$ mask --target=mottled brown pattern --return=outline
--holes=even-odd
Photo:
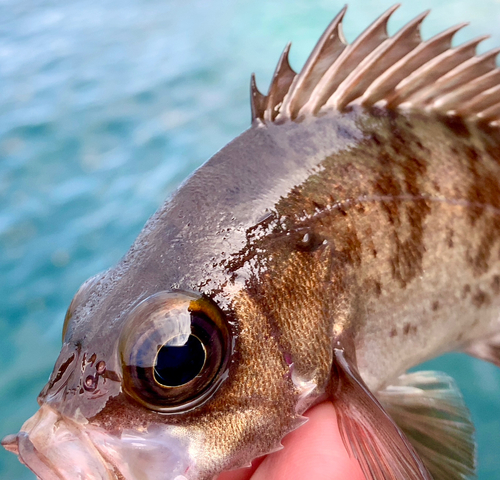
[[[162,416],[164,424],[183,426],[195,433],[200,433],[205,440],[204,457],[199,459],[209,478],[220,467],[222,459],[238,464],[238,452],[244,450],[248,456],[248,445],[252,446],[251,457],[256,457],[278,447],[280,439],[301,420],[295,412],[296,394],[291,380],[290,369],[283,354],[282,347],[274,337],[268,318],[262,315],[260,305],[245,295],[241,295],[234,303],[234,309],[239,319],[239,325],[242,333],[239,337],[228,380],[221,387],[218,395],[194,411],[178,415]],[[142,430],[158,422],[157,413],[139,406],[123,394],[110,400],[104,410],[90,420],[93,424],[102,426],[112,433],[119,434],[122,428]],[[246,455],[241,461],[241,466],[247,462]]]
[[[478,308],[480,308],[484,306],[489,304],[491,300],[490,299],[489,295],[485,292],[479,289],[478,290],[472,297],[472,303]]]
[[[467,194],[467,198],[471,205],[468,214],[471,225],[481,231],[481,235],[476,247],[469,252],[469,260],[477,276],[487,271],[493,247],[498,244],[498,238],[500,234],[500,217],[497,212],[493,213],[488,208],[500,209],[500,179],[498,175],[499,165],[496,159],[491,157],[490,153],[472,144],[464,148],[468,162],[470,177],[470,183]]]
[[[283,125],[251,132],[264,150],[270,149],[279,160],[299,170],[309,154],[318,159],[296,184],[288,183],[285,192],[257,211],[252,225],[218,225],[211,241],[224,240],[220,252],[204,254],[214,246],[195,232],[191,244],[173,244],[186,263],[165,274],[171,263],[159,264],[156,257],[138,267],[139,277],[150,283],[126,282],[124,297],[137,285],[153,285],[153,289],[185,288],[198,290],[218,302],[226,314],[235,341],[227,378],[212,398],[195,409],[174,415],[156,413],[136,404],[123,393],[109,398],[103,409],[89,419],[91,423],[117,435],[124,428],[142,432],[159,422],[183,429],[181,437],[202,443],[196,449],[202,480],[209,479],[223,468],[239,466],[276,448],[283,435],[301,423],[300,415],[311,403],[323,398],[336,382],[332,346],[338,338],[350,339],[347,355],[353,363],[356,357],[364,380],[377,389],[415,363],[447,349],[465,345],[473,330],[482,326],[478,318],[496,306],[500,286],[499,260],[492,252],[500,253],[500,158],[495,147],[496,136],[484,138],[485,130],[455,119],[444,119],[422,113],[398,114],[375,110],[352,114],[350,128],[340,137],[333,118],[330,132],[325,118],[315,120],[338,140],[350,136],[346,148],[321,147],[310,141],[318,124],[304,122],[296,136],[297,125]],[[180,229],[187,211],[192,212],[191,195],[187,207],[170,214]],[[228,188],[222,201],[229,201],[243,191],[243,185]],[[441,328],[451,312],[455,321],[464,310],[468,315],[458,327],[451,321]],[[109,365],[115,353],[104,359],[118,382],[121,369]],[[200,172],[198,196],[207,190]],[[251,182],[251,190],[260,188],[266,178]],[[144,242],[150,249],[158,238],[146,238]],[[189,269],[182,282],[178,277],[183,268]],[[162,223],[155,234],[166,235]],[[188,245],[201,257],[192,257]],[[242,209],[250,209],[252,196]],[[210,235],[213,225],[203,226]],[[359,138],[352,133],[358,128]]]
[[[294,408],[300,392],[292,377],[316,382],[318,395],[327,390],[332,366],[332,338],[348,330],[356,334],[362,331],[371,313],[368,297],[384,301],[387,295],[405,291],[422,275],[425,256],[438,248],[465,253],[472,271],[486,272],[493,245],[498,245],[500,226],[490,220],[495,216],[490,207],[497,208],[500,186],[493,174],[500,173],[500,163],[492,160],[486,150],[477,148],[479,132],[457,119],[444,120],[423,115],[405,116],[376,111],[374,116],[359,115],[358,125],[364,132],[364,138],[350,149],[325,155],[321,168],[311,174],[305,182],[290,189],[269,211],[264,219],[246,231],[247,244],[213,268],[223,267],[229,280],[213,295],[218,295],[244,278],[244,284],[232,298],[230,315],[238,324],[234,357],[229,376],[215,397],[197,411],[167,418],[166,423],[182,425],[206,433],[213,439],[207,450],[205,461],[236,455],[243,445],[258,445],[250,456],[254,457],[276,447],[276,442],[298,419]],[[424,330],[415,320],[387,326],[387,338],[409,342]],[[490,291],[468,283],[461,287],[463,300],[478,309],[486,308],[491,300]],[[452,220],[458,209],[465,212],[472,229],[481,230],[469,238],[455,231]],[[434,213],[442,217],[443,233],[427,231],[426,224]],[[445,308],[440,301],[434,300],[424,308],[427,316],[436,316]],[[144,426],[155,418],[142,415],[128,419],[128,423]],[[127,399],[121,398],[108,408],[126,408]],[[498,275],[490,280],[492,292],[500,289]],[[443,176],[441,163],[452,173]],[[462,342],[463,334],[454,336]]]

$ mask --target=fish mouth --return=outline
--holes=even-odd
[[[64,418],[56,411],[45,404],[38,411],[33,417],[26,421],[17,435],[9,435],[1,441],[5,449],[18,455],[20,461],[25,465],[42,480],[88,479],[93,480],[115,480],[119,479],[109,468],[102,456],[83,432],[80,426]]]
[[[165,432],[140,435],[136,433],[116,437],[99,428],[84,424],[79,424],[63,416],[45,403],[32,418],[26,421],[17,435],[9,435],[2,440],[1,444],[6,450],[18,455],[20,462],[24,464],[41,480],[171,480],[188,480],[184,475],[190,468],[189,456],[183,444]]]

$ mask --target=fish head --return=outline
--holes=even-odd
[[[283,279],[297,275],[305,282],[313,281],[309,273],[300,270],[302,254],[314,264],[309,252],[298,251],[288,235],[273,235],[277,217],[266,213],[262,222],[250,208],[214,219],[212,212],[220,211],[221,198],[205,196],[208,206],[200,208],[198,198],[206,189],[207,173],[200,184],[196,173],[149,222],[125,258],[116,267],[87,281],[74,297],[64,321],[62,349],[52,373],[38,400],[41,409],[16,434],[3,440],[4,447],[13,452],[42,480],[83,478],[101,480],[206,480],[215,478],[222,471],[248,466],[253,459],[281,448],[282,437],[305,422],[302,412],[321,396],[329,366],[320,345],[312,355],[310,347],[318,336],[317,326],[312,320],[323,307],[318,304],[316,313],[301,307],[315,302],[299,288],[300,303],[284,286]],[[320,381],[317,367],[310,364],[317,352],[326,366]],[[294,321],[300,318],[307,332],[294,330]],[[225,169],[223,162],[213,175],[219,178]],[[292,271],[282,272],[284,255]],[[305,340],[299,345],[293,345],[297,334]]]

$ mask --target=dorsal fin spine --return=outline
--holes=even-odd
[[[403,80],[408,76],[408,72],[412,72],[419,68],[433,58],[451,48],[452,39],[459,30],[467,25],[467,23],[462,23],[446,30],[419,45],[407,55],[398,61],[368,87],[363,97],[363,104],[370,106],[383,99]]]
[[[452,111],[457,105],[461,105],[483,92],[500,83],[500,69],[495,69],[491,71],[450,92],[436,99],[434,106],[435,109],[444,113],[448,111]]]
[[[339,109],[343,109],[348,104],[363,94],[373,81],[386,71],[391,66],[417,47],[419,43],[421,43],[420,28],[422,22],[429,12],[427,10],[402,28],[396,35],[388,38],[361,63],[344,81],[326,104],[327,105],[334,105]]]
[[[500,70],[496,66],[495,60],[500,48],[481,55],[476,55],[477,45],[489,36],[479,37],[454,48],[451,44],[453,37],[466,23],[450,28],[427,41],[421,40],[420,25],[429,12],[421,14],[389,38],[387,31],[387,22],[399,5],[395,5],[384,13],[363,32],[352,44],[347,45],[342,32],[342,25],[346,7],[334,18],[321,37],[298,76],[291,68],[288,61],[289,45],[285,48],[278,64],[267,96],[262,95],[251,78],[252,122],[275,122],[298,121],[302,118],[331,110],[342,111],[351,104],[357,104],[367,108],[376,104],[389,109],[417,109],[464,116],[472,119],[480,118],[496,125],[500,123],[500,89],[496,88],[500,82]]]
[[[459,65],[438,79],[432,87],[427,91],[426,95],[421,97],[421,102],[427,105],[431,103],[439,97],[448,93],[491,71],[496,68],[496,57],[500,51],[500,49],[496,49],[479,56],[473,57]]]
[[[351,45],[347,46],[334,64],[331,65],[312,93],[311,98],[304,106],[305,113],[311,113],[316,114],[319,110],[327,101],[339,86],[365,57],[379,46],[382,42],[388,38],[387,25],[389,18],[400,5],[398,4],[389,9],[367,28]]]
[[[264,112],[265,108],[266,98],[257,88],[255,74],[251,75],[250,89],[251,103],[251,107],[252,123],[264,120]]]
[[[297,75],[283,104],[283,111],[290,119],[295,119],[304,102],[303,99],[307,99],[313,89],[329,67],[335,61],[345,48],[347,44],[342,31],[342,21],[348,6],[344,7],[329,25],[317,43],[299,75]]]
[[[431,60],[418,69],[401,82],[396,88],[393,95],[389,96],[388,104],[391,108],[395,108],[400,104],[404,102],[415,102],[425,89],[434,84],[438,79],[457,66],[475,56],[477,45],[489,36],[482,36],[465,43],[459,46],[446,51]]]
[[[264,114],[264,121],[274,121],[279,112],[278,108],[282,102],[290,87],[296,74],[290,66],[288,58],[289,52],[292,44],[288,42],[281,56],[274,74],[267,98],[266,103],[266,108]]]
[[[483,92],[467,102],[466,102],[459,108],[457,108],[456,113],[463,115],[476,115],[496,104],[500,99],[500,84],[499,84]]]

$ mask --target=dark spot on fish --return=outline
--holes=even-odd
[[[467,284],[463,287],[462,298],[464,298],[465,299],[471,291],[471,288],[469,284]]]
[[[469,180],[467,191],[468,204],[467,215],[470,224],[478,231],[479,239],[467,252],[467,260],[472,267],[475,275],[479,276],[488,271],[493,247],[497,243],[500,236],[500,216],[496,213],[491,214],[491,208],[500,209],[500,175],[498,157],[499,153],[487,152],[466,144],[463,148],[467,161],[467,172]],[[497,142],[496,149],[500,147]],[[494,138],[498,140],[498,135]],[[482,223],[478,224],[481,219]]]
[[[422,189],[421,182],[426,181],[427,161],[422,155],[423,144],[419,145],[420,139],[410,130],[404,126],[404,122],[396,115],[392,116],[389,126],[391,134],[381,148],[376,153],[379,165],[378,174],[373,185],[374,191],[383,198],[380,203],[392,228],[388,230],[388,235],[394,245],[392,249],[394,253],[390,262],[393,277],[398,281],[403,288],[416,276],[422,271],[422,264],[425,248],[423,243],[424,221],[431,210],[429,205],[422,197]],[[413,197],[412,201],[405,201],[400,198],[409,195]]]
[[[404,335],[413,334],[413,335],[417,333],[417,327],[408,323],[404,325],[403,331]]]
[[[314,200],[311,201],[311,202],[315,209],[319,211],[323,211],[326,207],[325,205]]]
[[[500,133],[498,127],[496,126],[493,127],[486,122],[480,126],[479,132],[481,139],[483,145],[485,150],[488,155],[495,163],[500,164],[500,152],[499,148],[500,142]]]
[[[365,213],[365,207],[362,203],[358,203],[356,206],[356,211],[361,214]]]
[[[398,329],[394,328],[390,331],[389,336],[392,338],[396,336],[397,334],[397,330]]]
[[[375,295],[376,297],[380,297],[382,290],[381,284],[378,280],[372,279],[367,279],[364,283],[364,291],[368,292],[371,294]]]
[[[383,144],[383,143],[378,133],[372,131],[371,138],[375,144],[379,146]]]
[[[105,372],[106,368],[106,363],[103,361],[99,361],[96,366],[96,372],[100,375],[101,375]]]
[[[443,116],[444,123],[453,133],[459,137],[464,138],[469,138],[471,134],[469,129],[467,125],[463,119],[459,116],[450,116],[446,115],[448,116]]]
[[[457,336],[456,340],[457,342],[461,342],[462,341],[464,336],[464,332],[460,332]]]
[[[488,245],[495,239],[491,238],[484,238],[484,239],[479,246],[475,252],[471,252],[471,249],[468,249],[466,253],[466,258],[469,264],[472,266],[476,276],[478,276],[487,271],[489,262],[490,252]]]
[[[372,250],[372,254],[375,259],[377,256],[377,251],[374,247]]]
[[[486,293],[481,290],[478,290],[472,297],[472,301],[473,305],[479,308],[490,303],[490,297]]]
[[[434,301],[432,304],[432,309],[433,311],[437,311],[438,310],[440,306],[439,301]]]
[[[453,239],[454,235],[454,231],[450,228],[448,229],[447,240],[446,238],[447,245],[449,248],[453,248],[454,244],[454,240]]]
[[[315,233],[310,231],[304,232],[298,232],[301,236],[299,241],[297,242],[296,246],[299,251],[311,252],[315,251],[323,244],[324,238],[319,235]]]
[[[347,216],[347,213],[345,209],[340,206],[339,206],[337,210],[339,214],[340,213],[343,216]]]
[[[106,369],[103,374],[103,377],[110,380],[111,381],[117,382],[121,382],[121,379],[119,375],[115,372],[108,369]]]
[[[60,367],[54,379],[50,381],[50,388],[51,388],[57,383],[61,380],[65,373],[68,368],[74,360],[76,355],[72,354]]]
[[[491,282],[491,287],[493,291],[495,294],[499,294],[500,292],[500,275],[494,275]]]

